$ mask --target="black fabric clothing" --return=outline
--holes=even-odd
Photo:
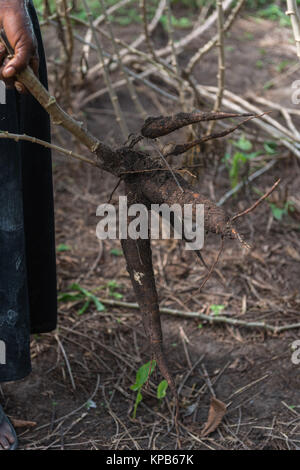
[[[29,333],[43,333],[55,329],[57,320],[56,267],[55,256],[53,196],[51,150],[29,142],[17,142],[7,139],[0,139],[0,353],[0,382],[16,380],[25,377],[31,370],[29,344]],[[30,94],[21,96],[14,90],[6,90],[6,104],[0,104],[0,130],[7,130],[13,133],[30,135],[50,142],[50,124],[48,115]],[[28,7],[38,43],[40,62],[39,79],[47,87],[47,71],[42,41],[37,16],[32,3],[28,2]]]

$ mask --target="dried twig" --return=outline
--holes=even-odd
[[[161,307],[159,310],[161,314],[164,314],[186,318],[200,319],[212,324],[218,323],[223,324],[228,324],[233,326],[264,330],[276,334],[286,331],[300,328],[300,323],[294,323],[277,326],[271,325],[262,321],[246,321],[219,315],[214,316],[194,311],[185,311]],[[98,298],[102,303],[114,307],[121,307],[127,309],[141,309],[137,303],[132,303],[102,298]]]
[[[247,214],[254,210],[255,208],[273,192],[280,182],[280,179],[278,179],[271,188],[270,190],[269,190],[262,196],[249,208],[235,215],[231,218],[231,222],[232,222],[238,218]]]
[[[218,90],[216,95],[216,99],[214,104],[213,111],[217,112],[220,111],[224,92],[225,72],[225,64],[224,41],[224,16],[223,11],[222,0],[217,0],[216,4],[217,6],[218,22],[217,20],[218,30],[218,40],[216,44],[218,51],[218,72],[217,76],[218,82]],[[207,134],[211,133],[214,127],[215,122],[210,122],[208,127]]]
[[[102,45],[100,40],[95,30],[93,22],[93,16],[91,12],[90,8],[86,0],[82,0],[85,9],[87,14],[94,41],[96,45],[99,58],[103,68],[105,82],[109,92],[110,99],[116,115],[116,120],[120,126],[123,136],[126,139],[129,133],[129,131],[121,109],[117,95],[112,87],[108,68],[105,62],[104,54]]]
[[[71,150],[66,149],[34,137],[23,134],[23,135],[16,134],[10,133],[6,131],[0,131],[0,139],[9,139],[14,140],[17,142],[22,140],[41,145],[45,147],[50,148],[58,152],[78,160],[89,164],[94,166],[98,166],[96,161],[92,160],[77,153]]]
[[[100,0],[100,2],[104,12],[105,20],[109,30],[110,38],[114,48],[114,52],[117,58],[118,64],[122,71],[126,81],[130,96],[139,114],[145,119],[147,115],[139,98],[136,91],[131,79],[123,63],[120,55],[119,50],[114,34],[111,22],[110,23],[109,17],[106,11],[106,8],[104,0]]]

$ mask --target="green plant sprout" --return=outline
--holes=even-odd
[[[270,203],[269,201],[269,205],[273,216],[275,220],[281,221],[283,217],[284,216],[288,215],[289,212],[293,212],[295,209],[292,201],[286,201],[283,207],[279,207],[274,203]]]
[[[265,152],[269,155],[274,155],[277,151],[277,146],[276,142],[271,141],[267,141],[263,143],[263,149],[256,151],[251,152],[252,148],[252,143],[243,135],[236,141],[231,141],[232,145],[238,149],[231,157],[231,153],[226,153],[223,159],[227,168],[229,172],[229,176],[231,187],[234,188],[238,185],[242,168],[250,161]]]
[[[70,246],[62,243],[63,244],[60,244],[58,245],[56,250],[58,251],[56,252],[61,252],[70,251],[73,249]]]
[[[210,309],[212,313],[214,316],[218,316],[222,311],[223,309],[224,311],[225,306],[223,305],[212,304],[210,307]]]
[[[82,287],[78,284],[75,283],[70,286],[69,290],[72,292],[67,292],[63,293],[58,296],[58,301],[63,302],[69,302],[80,301],[84,302],[82,308],[78,311],[78,315],[83,315],[89,307],[92,302],[98,311],[104,311],[105,307],[93,293]]]
[[[133,419],[136,419],[136,415],[138,406],[141,401],[142,401],[143,397],[141,392],[142,388],[149,378],[155,369],[156,365],[156,360],[151,360],[139,368],[136,375],[136,379],[134,384],[130,386],[130,389],[137,392],[136,398],[134,406],[133,415],[132,414]],[[157,397],[161,404],[162,399],[166,396],[166,392],[168,387],[168,384],[166,380],[162,380],[159,384],[157,388]]]

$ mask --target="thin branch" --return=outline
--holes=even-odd
[[[146,43],[149,51],[154,61],[159,61],[159,60],[156,55],[152,42],[149,29],[147,15],[147,7],[146,0],[140,0],[140,6],[142,13],[144,32],[144,34],[146,39]]]
[[[280,141],[281,144],[286,147],[295,155],[300,159],[300,152],[293,141],[300,142],[299,138],[291,133],[290,131],[269,116],[264,116],[264,120],[260,119],[256,121],[256,125],[261,128],[274,138]],[[225,107],[236,112],[244,112],[248,111],[258,114],[262,112],[260,108],[256,107],[237,95],[225,89],[223,103]],[[211,101],[215,101],[216,91],[217,91],[216,87],[205,87],[197,84],[197,89],[200,95],[206,97]]]
[[[225,64],[224,41],[224,17],[222,4],[222,0],[217,0],[216,4],[217,6],[218,22],[217,20],[218,30],[218,41],[216,45],[218,49],[218,72],[217,76],[218,84],[218,89],[213,109],[214,112],[220,111],[224,92],[225,72]],[[215,122],[211,122],[208,127],[207,134],[211,133],[214,127]]]
[[[294,37],[296,44],[297,55],[299,59],[300,57],[300,19],[296,0],[287,0],[287,8],[286,15],[288,15],[291,19],[292,28]]]
[[[253,181],[260,176],[272,168],[273,168],[277,161],[278,160],[274,159],[269,162],[269,163],[252,174],[249,177],[246,181],[241,182],[232,189],[224,194],[217,203],[217,206],[222,206],[229,198],[235,194],[243,187]]]
[[[202,282],[199,288],[199,291],[202,291],[201,290],[207,282],[211,276],[215,268],[218,263],[224,247],[224,237],[221,238],[221,243],[219,251],[215,260],[212,264],[205,278]]]
[[[73,390],[76,390],[76,387],[72,372],[72,371],[68,357],[62,343],[59,338],[58,334],[56,333],[54,336],[57,342],[59,347],[61,350],[65,360],[68,371],[70,378]]]
[[[154,16],[150,24],[149,25],[149,33],[150,33],[156,28],[165,7],[166,1],[167,0],[161,0],[158,6]],[[142,44],[145,39],[145,35],[143,32],[141,35],[132,42],[131,47],[136,48],[137,48]],[[92,68],[91,69],[88,74],[89,78],[93,77],[96,72],[98,71],[102,64],[98,64]],[[122,50],[121,49],[120,54],[120,55],[122,59],[127,53],[127,48]]]
[[[104,56],[103,49],[101,42],[95,30],[93,23],[93,16],[91,12],[90,8],[86,0],[82,0],[85,9],[87,14],[94,41],[97,48],[98,55],[103,69],[105,82],[108,89],[109,94],[116,116],[116,120],[120,126],[123,136],[126,139],[129,133],[127,125],[121,110],[118,98],[114,90],[111,85],[111,82],[107,65],[106,65]]]
[[[272,192],[273,192],[280,182],[280,179],[278,179],[271,188],[252,205],[252,206],[245,210],[237,214],[231,218],[231,222],[232,222],[238,218],[247,214],[254,210],[256,207],[268,197],[269,197]]]
[[[104,0],[100,0],[101,5],[104,12],[105,20],[106,24],[107,24],[111,40],[114,48],[114,52],[117,58],[118,65],[119,65],[122,71],[126,81],[130,96],[137,110],[144,119],[145,119],[147,115],[139,99],[132,81],[129,77],[128,73],[121,59],[117,43],[114,34],[113,30],[112,25],[107,14]]]
[[[217,44],[218,40],[218,33],[201,48],[197,51],[195,55],[191,58],[185,71],[187,75],[191,74],[194,68],[203,56],[207,53]],[[246,0],[239,0],[228,17],[224,25],[223,30],[225,34],[231,27]]]
[[[83,56],[85,59],[87,63],[88,61],[90,48],[90,44],[92,37],[92,30],[89,28],[85,36],[85,45],[83,48]],[[129,3],[133,1],[134,0],[121,0],[121,1],[114,5],[109,8],[106,12],[108,16],[112,14],[120,8],[125,6]],[[93,25],[95,28],[99,26],[104,20],[106,15],[102,14],[100,16],[93,21]]]
[[[168,169],[172,175],[177,185],[182,193],[184,192],[184,190],[178,180],[173,170],[168,162],[165,158],[158,145],[154,145],[154,141],[150,141],[150,143],[154,148],[154,149],[158,151],[159,155]]]
[[[172,15],[170,3],[170,0],[167,0],[165,9],[167,18],[167,22],[168,28],[167,26],[169,40],[169,44],[172,52],[171,57],[172,55],[172,64],[174,69],[175,69],[177,77],[181,77],[181,74],[177,55],[175,46],[174,37],[174,31],[172,21]],[[182,110],[185,111],[186,109],[184,97],[183,85],[182,81],[179,85],[179,100]]]
[[[210,15],[203,25],[201,25],[190,33],[186,35],[180,40],[175,44],[176,52],[178,53],[184,49],[191,41],[197,38],[210,28],[217,19],[217,13],[216,11]],[[171,49],[170,45],[169,45],[157,51],[157,56],[161,57],[171,53]],[[224,12],[231,6],[232,0],[225,0],[223,6]]]
[[[287,330],[296,329],[300,329],[300,323],[288,324],[280,326],[276,326],[268,324],[264,322],[258,321],[249,321],[249,322],[233,318],[229,318],[224,316],[218,315],[214,316],[205,314],[200,312],[187,311],[183,311],[175,309],[165,308],[163,307],[159,309],[161,314],[165,314],[187,318],[199,319],[207,321],[210,323],[218,323],[249,328],[256,328],[271,332],[277,334]],[[100,302],[106,305],[114,307],[120,307],[128,309],[139,309],[138,303],[132,303],[108,299],[103,298],[99,298]]]
[[[10,133],[7,131],[0,131],[0,139],[11,139],[17,142],[21,140],[41,145],[45,147],[50,148],[58,152],[78,160],[89,164],[94,166],[98,166],[97,162],[81,155],[75,152],[56,145],[40,139],[30,136],[24,134],[22,135]]]

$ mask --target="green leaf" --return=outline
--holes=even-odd
[[[282,61],[278,64],[276,68],[279,73],[283,72],[285,69],[290,63],[290,61],[288,60],[284,60]]]
[[[263,146],[265,151],[269,154],[271,155],[276,153],[277,149],[277,143],[272,141],[267,141],[269,142],[264,142]]]
[[[135,406],[134,404],[133,419],[135,419],[136,418],[137,408],[140,402],[142,401],[143,397],[140,391],[141,390],[139,390],[136,397]]]
[[[116,256],[123,256],[123,251],[120,249],[111,249],[110,252],[111,255]]]
[[[112,296],[117,299],[122,299],[124,297],[123,294],[116,292],[112,292],[111,295]]]
[[[59,244],[57,247],[57,252],[61,252],[70,251],[72,249],[69,245],[63,244]]]
[[[252,148],[252,144],[249,140],[244,137],[246,136],[241,136],[239,140],[236,142],[234,142],[234,146],[235,146],[241,150],[246,151],[250,151]]]
[[[116,280],[112,280],[107,282],[107,287],[111,289],[114,289],[118,287],[117,281]]]
[[[188,18],[184,17],[183,17],[178,20],[177,21],[177,26],[181,28],[186,28],[191,26],[191,22]],[[175,25],[176,27],[176,24]]]
[[[273,88],[274,84],[275,83],[271,80],[269,81],[267,81],[263,86],[264,89],[267,90],[271,88]]]
[[[234,188],[238,183],[238,178],[240,165],[242,162],[242,164],[246,162],[248,157],[244,154],[240,152],[236,152],[233,157],[232,162],[231,169],[230,167],[229,175],[231,183],[232,188]]]
[[[105,307],[99,300],[96,296],[93,296],[92,299],[95,305],[98,312],[105,311],[106,309]]]
[[[136,376],[136,380],[135,384],[130,387],[131,389],[135,391],[139,389],[147,382],[148,378],[152,373],[154,370],[156,366],[156,361],[152,360],[143,365],[139,368],[137,373]],[[150,367],[151,365],[151,369],[150,371]]]
[[[105,307],[94,294],[90,292],[76,283],[75,283],[70,286],[70,290],[76,291],[80,293],[81,295],[81,299],[84,300],[88,300],[93,302],[98,312],[99,311],[105,311]]]
[[[261,150],[253,152],[252,152],[245,155],[248,161],[249,160],[256,158],[258,155],[262,154],[262,151]]]
[[[166,380],[162,380],[158,386],[157,391],[157,398],[160,399],[164,398],[166,395],[166,391],[168,387],[168,382]]]
[[[221,312],[225,307],[224,305],[220,305],[212,304],[210,307],[210,309],[214,316],[216,316],[220,314]]]
[[[90,304],[90,300],[87,300],[84,304],[82,308],[78,311],[78,315],[82,315],[88,308]]]
[[[83,299],[84,298],[82,294],[74,293],[63,293],[58,296],[58,301],[63,302],[74,301],[78,301]]]
[[[285,212],[285,209],[280,208],[275,205],[274,203],[270,203],[271,210],[274,218],[279,221],[281,221],[283,216]]]

